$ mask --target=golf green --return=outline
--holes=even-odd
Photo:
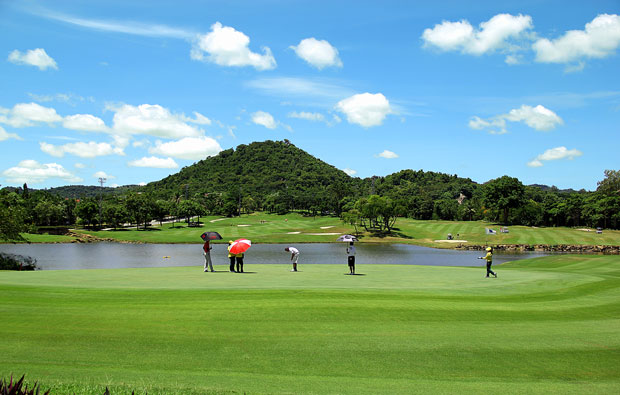
[[[203,273],[200,267],[22,272],[0,272],[0,310],[4,323],[0,328],[0,371],[4,376],[25,374],[30,383],[37,381],[55,393],[102,393],[107,385],[114,393],[238,393],[564,393],[619,393],[620,383],[620,256],[561,255],[516,262],[495,267],[499,278],[484,278],[484,268],[471,268],[380,265],[358,265],[358,276],[346,275],[346,265],[301,265],[301,272],[290,273],[290,265],[247,265],[248,274],[235,274],[220,265],[215,273]]]

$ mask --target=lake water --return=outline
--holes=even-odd
[[[202,244],[126,244],[101,242],[89,244],[70,243],[66,244],[0,244],[0,252],[29,256],[37,260],[37,266],[43,270],[160,267],[203,265]],[[363,244],[357,243],[356,264],[395,264],[449,266],[484,266],[485,262],[476,258],[485,254],[480,251],[464,251],[429,248],[411,245],[397,244]],[[290,244],[300,250],[299,265],[312,264],[347,264],[346,243],[313,243],[311,244]],[[286,244],[256,244],[249,249],[245,257],[246,268],[250,268],[252,264],[289,264],[291,254],[285,251]],[[494,264],[500,264],[504,262],[549,255],[541,252],[511,253],[494,252]],[[228,270],[227,245],[215,244],[211,253],[214,265],[222,265],[215,270]]]

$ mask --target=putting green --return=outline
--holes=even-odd
[[[228,273],[222,265],[217,273],[203,273],[200,267],[26,272],[0,272],[0,313],[7,324],[0,326],[0,373],[22,375],[58,393],[100,393],[107,386],[117,393],[131,392],[168,393],[485,393],[619,393],[620,384],[620,256],[552,256],[497,266],[498,278],[484,278],[484,268],[469,268],[379,265],[358,265],[358,276],[346,275],[346,265],[300,265],[301,272],[291,273],[289,265],[247,265],[245,274]]]

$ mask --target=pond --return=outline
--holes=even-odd
[[[70,243],[66,244],[0,244],[0,252],[29,256],[36,259],[38,268],[45,270],[75,269],[126,268],[159,267],[203,265],[202,244],[127,244],[102,242],[89,244]],[[395,244],[357,244],[356,264],[393,264],[451,266],[484,266],[484,261],[475,258],[484,255],[481,251],[465,251],[427,248],[413,245]],[[290,244],[300,250],[299,264],[339,264],[346,265],[346,243],[319,243],[303,244]],[[284,250],[287,244],[254,244],[246,254],[245,263],[248,267],[253,264],[289,264],[291,255]],[[494,264],[500,264],[504,262],[549,255],[543,252],[505,253],[497,251],[494,255]],[[211,253],[214,265],[228,265],[227,252],[227,244],[215,244]],[[228,270],[223,266],[215,270]]]

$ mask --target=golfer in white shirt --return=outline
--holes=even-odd
[[[286,247],[285,250],[286,251],[291,253],[291,260],[293,264],[293,269],[290,271],[297,272],[297,265],[299,254],[299,250],[294,247]]]

